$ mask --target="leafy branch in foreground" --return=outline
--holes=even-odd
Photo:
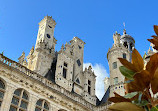
[[[145,67],[144,62],[144,61],[139,52],[135,49],[132,52],[132,61],[130,62],[125,59],[121,58],[118,58],[122,64],[122,65],[124,65],[119,68],[121,73],[125,76],[125,85],[124,83],[125,89],[125,96],[120,96],[119,94],[115,93],[115,97],[113,97],[109,98],[109,101],[116,103],[109,107],[110,110],[115,111],[158,111],[158,99],[155,98],[155,95],[158,91],[158,53],[153,54],[150,58],[150,60]],[[153,38],[154,39],[149,39],[147,40],[154,44],[154,47],[157,51],[158,49],[158,26],[154,26],[154,30],[156,34],[157,35],[152,36]]]

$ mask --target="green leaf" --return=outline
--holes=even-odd
[[[138,94],[138,92],[132,92],[127,94],[123,97],[126,98],[132,98]]]
[[[138,102],[141,103],[142,93],[139,93]]]
[[[136,100],[131,102],[137,105],[143,107],[141,106],[145,106],[150,103],[146,100],[143,100],[139,102],[140,101]]]
[[[134,80],[133,77],[135,73],[131,70],[130,70],[124,66],[120,66],[119,69],[122,74],[127,78],[131,80]]]
[[[151,107],[150,111],[158,111],[158,106],[156,106],[152,108]]]
[[[125,83],[129,83],[135,80],[127,80],[129,81],[125,81]]]

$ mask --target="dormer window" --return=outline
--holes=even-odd
[[[63,68],[63,77],[66,78],[67,73],[67,69],[65,68]]]
[[[78,77],[76,80],[76,81],[79,85],[80,83],[80,81]]]
[[[92,81],[88,80],[88,93],[91,94],[91,82]]]
[[[64,62],[63,71],[63,77],[66,78],[67,74],[67,68],[68,64]]]

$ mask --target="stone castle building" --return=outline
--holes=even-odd
[[[114,91],[124,96],[124,89],[123,84],[124,78],[119,71],[119,67],[121,64],[117,58],[121,57],[131,61],[131,53],[135,46],[135,40],[130,35],[126,34],[126,29],[122,36],[116,32],[113,36],[114,42],[113,46],[109,50],[107,54],[107,58],[109,63],[110,74],[110,78],[105,78],[105,94],[101,100],[98,99],[95,93],[95,87],[96,77],[93,71],[91,66],[83,70],[83,60],[84,48],[85,42],[78,38],[79,37],[74,37],[71,41],[62,46],[60,52],[55,52],[55,46],[57,41],[54,37],[54,31],[56,23],[50,16],[46,16],[43,20],[40,21],[39,26],[35,47],[32,47],[27,57],[26,57],[24,51],[18,59],[18,62],[12,60],[6,57],[2,54],[0,54],[0,111],[107,111],[107,109],[110,104],[108,101],[109,96],[113,96]]]

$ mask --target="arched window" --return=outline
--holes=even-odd
[[[128,47],[128,46],[127,42],[124,42],[123,46],[124,45],[127,49]]]
[[[2,103],[5,91],[5,87],[4,83],[0,80],[0,105],[1,107],[1,103]]]
[[[49,111],[49,107],[46,101],[47,100],[43,100],[41,99],[37,101],[35,111]]]
[[[14,90],[16,91],[14,92],[11,104],[10,109],[9,111],[26,111],[27,110],[28,102],[28,96],[25,90],[23,89],[16,89],[18,90]]]

